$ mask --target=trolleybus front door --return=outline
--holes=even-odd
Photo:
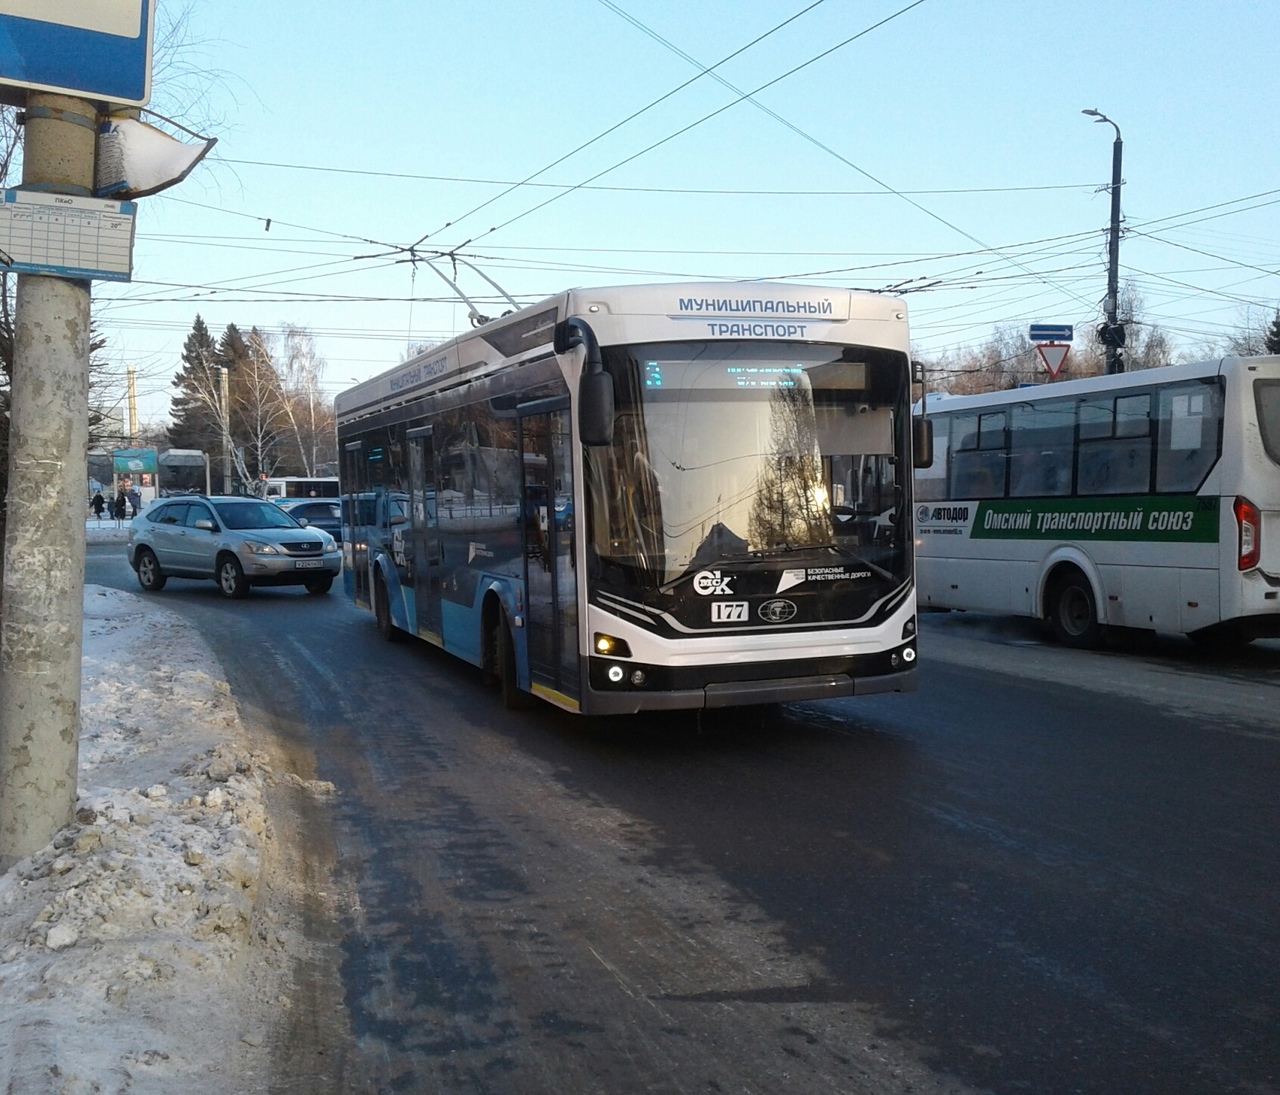
[[[366,481],[363,441],[350,442],[345,446],[343,476],[347,492],[342,501],[345,566],[350,568],[353,581],[353,594],[355,602],[365,607],[371,606],[368,563],[368,537],[366,508],[361,497]]]
[[[520,419],[523,478],[521,522],[524,548],[526,638],[532,681],[574,700],[579,697],[578,622],[574,533],[573,469],[568,400],[541,401],[527,409],[546,413],[524,413]]]
[[[410,487],[410,515],[412,572],[415,597],[417,634],[437,644],[442,644],[440,586],[440,568],[441,562],[436,505],[436,483],[432,427],[423,427],[408,430]]]

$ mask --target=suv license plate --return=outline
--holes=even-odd
[[[323,566],[323,560],[299,560],[295,562],[295,569],[317,569]]]

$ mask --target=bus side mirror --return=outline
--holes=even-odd
[[[917,417],[912,419],[913,463],[916,468],[924,469],[932,466],[934,461],[933,428],[933,423],[931,419]]]
[[[579,381],[578,404],[578,430],[580,443],[589,446],[607,446],[612,444],[614,428],[614,389],[612,377],[604,372],[582,373]]]
[[[553,348],[557,354],[563,354],[580,346],[586,348],[578,390],[578,433],[580,443],[589,446],[606,446],[612,444],[614,420],[614,389],[612,377],[604,371],[601,353],[595,334],[588,323],[573,316],[556,324],[553,330]]]

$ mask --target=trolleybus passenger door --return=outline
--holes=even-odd
[[[416,608],[416,627],[419,635],[438,644],[442,644],[440,574],[441,560],[436,507],[436,482],[432,427],[409,429],[407,436],[409,445],[411,556]]]
[[[568,398],[541,401],[521,408],[522,519],[525,570],[526,636],[532,680],[575,700],[579,695],[578,615],[574,546],[574,512],[573,469]]]
[[[366,482],[363,442],[357,441],[345,445],[343,456],[345,462],[343,479],[347,493],[342,499],[344,546],[344,564],[350,568],[353,580],[355,602],[365,607],[371,606],[368,563],[368,535],[360,496]]]

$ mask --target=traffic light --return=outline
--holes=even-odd
[[[1117,349],[1123,347],[1126,341],[1126,333],[1124,324],[1118,323],[1104,323],[1097,328],[1097,336],[1104,347]]]

